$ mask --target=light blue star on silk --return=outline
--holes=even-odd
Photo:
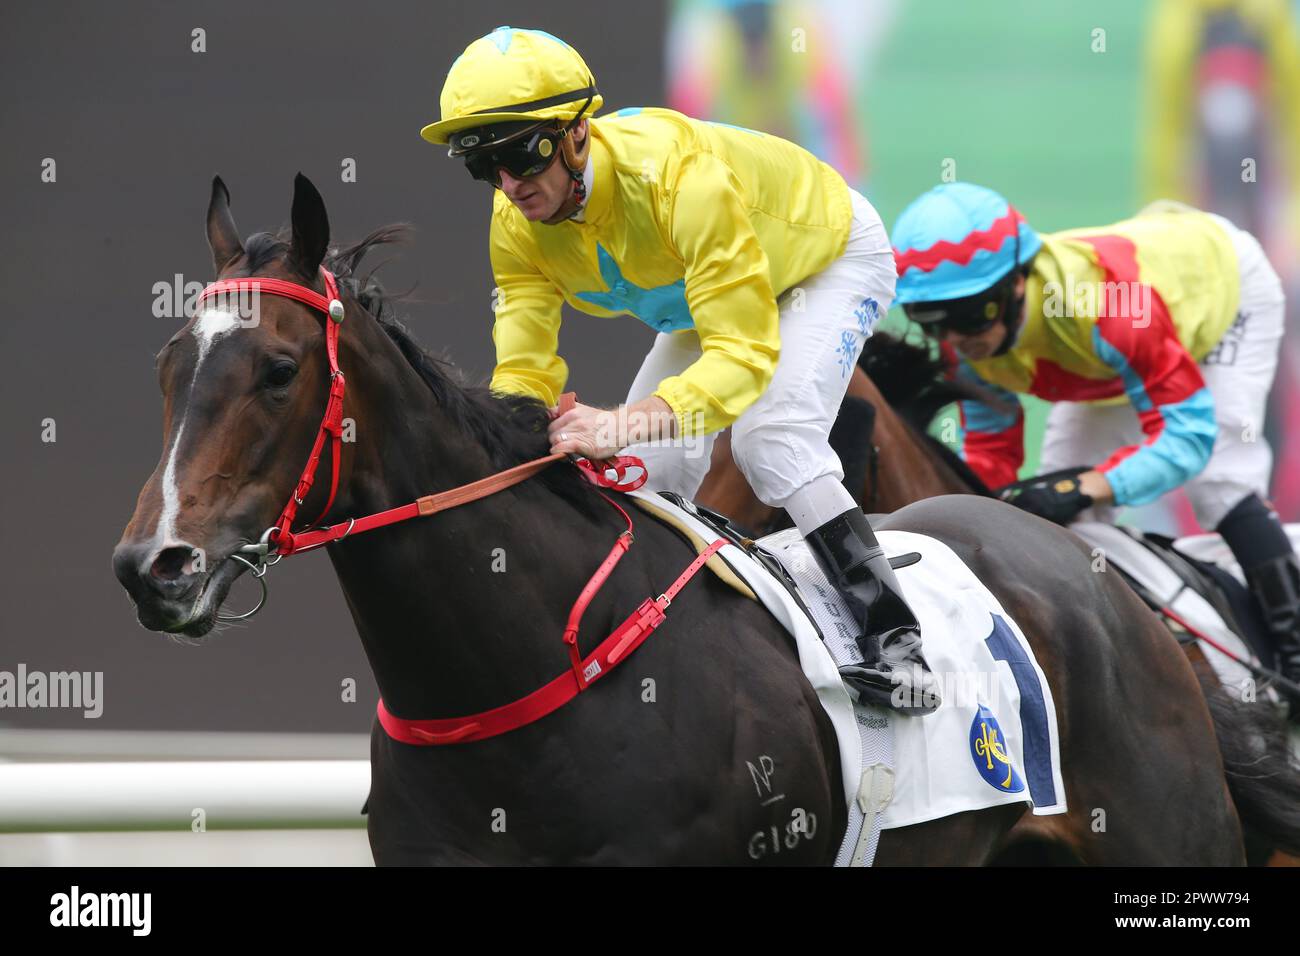
[[[502,54],[506,53],[510,46],[515,33],[526,33],[547,38],[567,48],[568,44],[559,38],[545,31],[530,29],[521,29],[503,25],[498,27],[485,37],[491,40]]]
[[[619,266],[610,253],[598,242],[597,253],[599,272],[609,291],[576,292],[577,298],[612,312],[629,312],[659,332],[674,331],[693,327],[693,320],[685,299],[685,280],[681,279],[666,285],[654,287],[640,287],[624,277]]]

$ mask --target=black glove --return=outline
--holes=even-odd
[[[1002,500],[1055,523],[1066,525],[1081,512],[1093,504],[1093,498],[1081,491],[1079,476],[1090,467],[1077,467],[1040,475],[1033,478],[1007,485],[997,491],[998,497]]]

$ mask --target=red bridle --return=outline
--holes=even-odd
[[[333,273],[320,268],[326,295],[294,282],[266,277],[233,278],[212,282],[200,293],[199,302],[215,296],[234,294],[271,294],[300,302],[326,315],[326,346],[331,382],[327,405],[313,447],[293,493],[274,525],[263,534],[261,543],[240,550],[264,557],[272,551],[282,557],[318,547],[346,536],[416,517],[426,516],[479,499],[525,480],[565,456],[555,454],[534,460],[480,480],[437,494],[424,496],[409,504],[326,527],[319,527],[294,533],[291,525],[312,486],[326,440],[331,442],[332,472],[330,490],[324,507],[313,526],[327,514],[338,491],[345,377],[338,363],[338,338],[345,311]],[[634,490],[645,482],[644,469],[637,459],[622,455],[598,467],[581,458],[575,461],[595,484],[618,491]],[[627,467],[641,467],[643,473],[638,479],[626,480]],[[575,402],[572,392],[561,397],[562,412]],[[611,469],[615,474],[613,480],[605,476]]]
[[[338,364],[338,337],[345,310],[339,296],[335,276],[323,267],[319,270],[324,282],[325,296],[295,282],[266,277],[256,277],[219,280],[205,287],[199,297],[199,302],[212,297],[234,293],[271,294],[298,301],[325,315],[326,346],[331,382],[326,409],[310,454],[293,493],[273,527],[262,538],[269,544],[268,534],[275,537],[279,555],[293,554],[292,524],[312,485],[326,439],[331,438],[332,475],[329,495],[322,511],[313,524],[320,521],[328,511],[337,493],[341,453],[342,413],[346,379]]]

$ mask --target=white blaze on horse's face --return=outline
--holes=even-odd
[[[179,511],[179,495],[177,477],[177,456],[184,430],[186,418],[182,417],[173,439],[162,481],[162,493],[163,501],[155,536],[155,545],[159,550],[175,546],[181,543],[176,535],[176,521]],[[218,308],[205,308],[196,317],[191,330],[198,344],[198,352],[193,375],[188,387],[191,393],[202,368],[205,357],[218,339],[244,324],[239,314],[232,309]]]
[[[231,308],[204,308],[196,318],[191,332],[199,342],[199,354],[195,372],[195,379],[204,358],[216,339],[243,324],[239,314]]]

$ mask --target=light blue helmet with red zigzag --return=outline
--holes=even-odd
[[[889,235],[895,251],[898,276],[895,301],[899,304],[942,301],[964,298],[987,290],[1019,264],[1029,262],[1042,246],[1041,238],[1007,200],[995,191],[969,183],[958,182],[939,185],[912,202],[899,217]]]

